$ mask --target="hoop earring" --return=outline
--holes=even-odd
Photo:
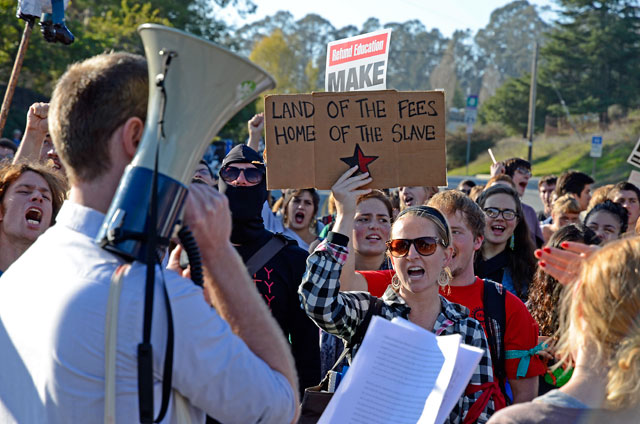
[[[449,283],[452,278],[451,272],[449,268],[450,267],[445,267],[440,273],[438,277],[437,282],[440,287],[445,287],[450,284]]]
[[[400,288],[400,282],[398,277],[397,276],[395,273],[391,280],[391,285],[393,289],[393,290],[397,292]]]

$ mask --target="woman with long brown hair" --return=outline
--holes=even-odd
[[[557,333],[559,325],[559,312],[558,307],[564,287],[556,279],[541,268],[538,268],[529,291],[529,296],[527,304],[532,317],[536,320],[539,328],[539,335],[545,340],[548,345],[553,346],[557,340]],[[556,231],[548,242],[548,247],[561,248],[561,244],[568,241],[583,243],[587,245],[597,245],[601,241],[592,230],[580,224],[571,224]],[[539,395],[543,394],[566,383],[570,376],[570,371],[559,368],[549,369],[546,374],[539,379]],[[554,364],[548,363],[550,367]]]
[[[477,203],[485,213],[486,218],[485,237],[482,247],[476,258],[474,266],[476,275],[481,278],[486,278],[502,284],[506,288],[526,302],[529,284],[530,286],[536,267],[535,258],[533,254],[535,247],[532,243],[520,200],[516,191],[510,187],[503,185],[494,185],[483,191],[477,199]]]

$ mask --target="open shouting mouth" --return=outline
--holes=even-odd
[[[25,214],[25,219],[29,228],[34,229],[39,229],[41,224],[42,216],[43,214],[41,209],[34,207],[30,207]]]
[[[302,225],[305,219],[305,213],[300,211],[299,211],[295,213],[294,218],[294,220],[297,224]]]

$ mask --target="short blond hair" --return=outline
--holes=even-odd
[[[556,199],[554,203],[553,202],[552,214],[565,213],[572,213],[579,214],[581,211],[580,206],[574,196],[569,194],[566,194]]]
[[[564,363],[570,358],[575,346],[586,346],[597,354],[596,362],[602,364],[608,371],[608,379],[606,389],[606,407],[614,409],[640,404],[640,283],[640,238],[627,238],[611,242],[591,256],[582,267],[578,281],[564,291],[560,309],[560,321],[558,351]]]
[[[605,201],[610,195],[614,187],[614,184],[608,184],[598,188],[593,191],[591,199],[586,210],[590,210],[596,205]]]
[[[120,52],[101,54],[71,65],[57,83],[52,96],[49,112],[49,126],[52,140],[72,183],[78,180],[91,181],[105,173],[110,168],[109,140],[116,129],[122,125],[131,117],[137,117],[144,121],[146,117],[148,89],[147,63],[144,57],[128,53]]]

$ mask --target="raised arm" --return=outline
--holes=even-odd
[[[251,120],[248,121],[249,138],[247,142],[248,147],[250,147],[257,152],[259,149],[259,142],[261,138],[264,127],[264,113],[260,113],[253,116]]]
[[[365,278],[360,274],[355,271],[355,259],[352,236],[353,232],[356,209],[356,200],[359,195],[368,193],[371,190],[353,190],[371,181],[371,177],[365,180],[357,179],[365,174],[353,177],[354,169],[349,170],[338,179],[332,188],[332,192],[335,200],[336,210],[336,219],[332,231],[347,236],[349,240],[346,259],[341,273],[340,286],[340,291],[367,291],[368,286]]]
[[[40,161],[41,151],[44,139],[48,133],[48,115],[49,103],[33,103],[29,108],[27,116],[27,122],[24,135],[22,140],[13,159],[13,163],[23,162],[27,161],[32,162],[36,162]]]

